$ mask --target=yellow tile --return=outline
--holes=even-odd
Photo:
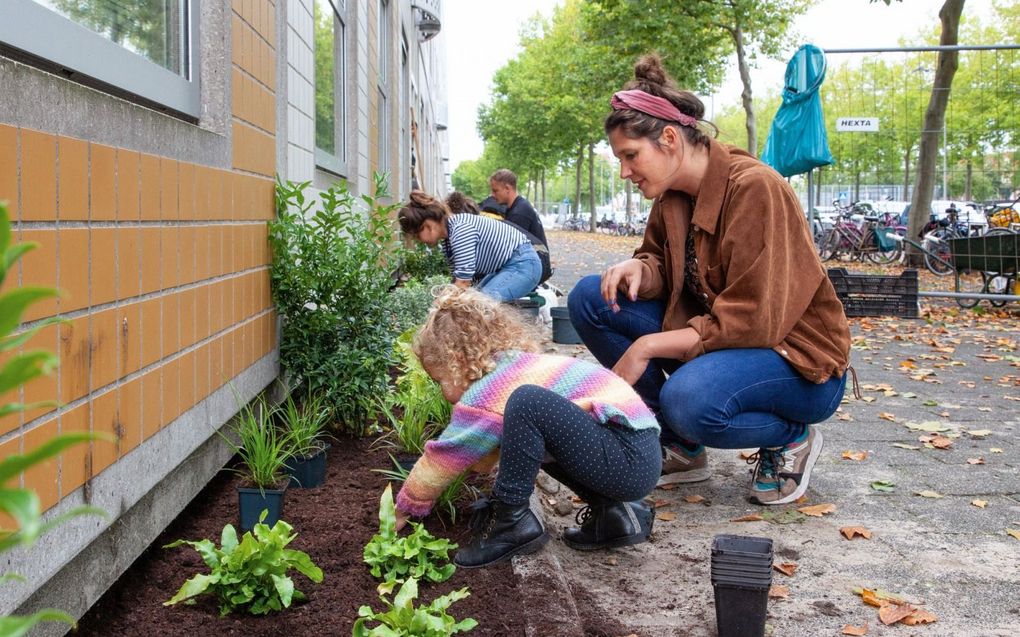
[[[85,228],[60,228],[58,232],[59,263],[58,282],[60,287],[64,294],[59,301],[60,312],[65,313],[89,306],[89,230]]]
[[[146,440],[161,429],[162,422],[161,411],[163,399],[162,390],[162,368],[158,367],[141,376],[142,392],[141,398],[142,404],[142,440]]]
[[[196,334],[196,316],[197,306],[196,301],[197,295],[196,288],[180,291],[180,345],[182,349],[189,347],[197,341]]]
[[[179,360],[180,396],[180,413],[185,413],[194,406],[195,402],[196,386],[195,378],[196,374],[195,370],[196,360],[194,352],[185,353]]]
[[[211,340],[209,345],[210,355],[210,393],[214,392],[225,384],[231,377],[226,374],[223,365],[223,356],[224,336],[217,336]]]
[[[165,358],[174,354],[180,349],[180,311],[179,313],[180,299],[178,293],[170,293],[161,297],[162,307],[162,357]]]
[[[181,284],[180,275],[180,261],[179,230],[177,226],[161,227],[161,243],[162,289],[171,289]]]
[[[18,219],[19,211],[18,182],[18,129],[10,126],[0,125],[0,201],[7,201],[9,219],[14,220]]]
[[[232,114],[236,117],[244,117],[245,112],[244,103],[244,93],[245,83],[244,76],[237,67],[232,67],[232,82],[231,86],[232,96]]]
[[[121,376],[126,376],[140,369],[141,365],[142,341],[143,337],[141,308],[143,304],[138,302],[117,307],[117,326],[119,333],[118,347],[119,351],[118,359],[121,371]],[[158,304],[153,306],[158,308]]]
[[[116,169],[116,149],[109,146],[91,143],[90,148],[90,218],[93,220],[108,221],[116,219],[116,189],[115,185]]]
[[[39,499],[41,511],[46,511],[59,501],[59,460],[54,457],[45,460],[24,471],[24,487],[35,492]],[[33,451],[54,438],[58,430],[58,420],[54,418],[25,432],[23,441],[25,454]]]
[[[96,391],[112,383],[120,377],[118,336],[119,330],[118,321],[119,311],[116,307],[91,314],[91,366],[90,391]]]
[[[180,215],[178,205],[179,201],[178,194],[178,161],[164,157],[160,159],[161,193],[161,220],[180,220]]]
[[[139,209],[140,157],[138,152],[119,148],[116,152],[117,158],[117,216],[120,221],[131,221],[139,219]]]
[[[61,495],[66,496],[84,484],[86,480],[93,476],[90,466],[90,453],[91,443],[81,443],[73,446],[60,453],[60,473]],[[90,405],[87,401],[81,405],[60,415],[60,433],[65,434],[75,432],[90,432]]]
[[[28,404],[43,402],[51,402],[55,403],[58,397],[57,369],[53,369],[50,373],[33,379],[24,385],[23,403]],[[57,325],[52,325],[41,330],[25,343],[22,350],[24,352],[42,350],[54,355],[58,353],[58,338]],[[23,415],[25,423],[55,410],[55,406],[44,406],[26,410]]]
[[[137,378],[120,386],[118,390],[118,412],[122,435],[120,449],[121,458],[140,444],[142,434],[141,407],[142,403],[141,399],[142,385],[141,378]]]
[[[58,325],[60,347],[59,396],[61,403],[67,404],[88,393],[89,369],[91,354],[89,344],[89,336],[88,315]]]
[[[209,209],[210,219],[226,219],[229,217],[224,216],[225,192],[229,194],[229,190],[225,190],[225,183],[230,173],[226,171],[214,169],[210,169],[210,178]]]
[[[58,215],[61,220],[88,220],[88,145],[86,141],[60,136],[58,140],[58,163],[59,167],[58,190]]]
[[[92,425],[94,433],[106,435],[107,439],[93,440],[92,445],[91,464],[93,475],[99,475],[104,470],[116,462],[122,436],[122,427],[118,417],[117,408],[117,393],[114,389],[90,398],[92,413]]]
[[[207,167],[200,165],[195,165],[194,171],[195,207],[194,218],[198,220],[207,220],[211,218],[209,211],[209,201],[211,185],[210,172]]]
[[[209,262],[210,226],[197,226],[194,228],[195,270],[194,281],[199,282],[209,278]]]
[[[162,231],[159,226],[143,226],[140,230],[141,252],[141,293],[146,294],[161,289],[161,279],[162,265],[160,252]]]
[[[117,297],[117,244],[118,228],[106,227],[108,228],[91,228],[91,260],[89,261],[91,285],[91,305],[96,306],[114,301]]]
[[[138,295],[140,291],[141,270],[140,265],[140,250],[141,236],[140,229],[136,226],[121,226],[116,229],[118,247],[117,258],[118,262],[117,273],[117,297],[122,300],[128,299]]]
[[[163,373],[162,377],[163,383],[163,389],[162,393],[163,399],[162,422],[162,427],[169,425],[180,415],[180,371],[178,359],[174,359],[165,363],[161,366]]]
[[[21,213],[20,217],[22,221],[44,221],[56,219],[57,174],[56,151],[56,138],[52,135],[28,129],[21,129]]]
[[[160,160],[157,156],[146,154],[140,154],[140,216],[141,220],[156,221],[160,220],[160,208],[161,196],[160,189],[161,183]]]
[[[178,181],[180,219],[184,221],[196,220],[195,193],[195,165],[187,162],[179,162],[179,183]]]
[[[25,253],[21,258],[22,281],[23,286],[40,286],[52,288],[57,288],[57,230],[39,229],[26,229],[21,232],[21,242],[33,242],[37,244],[36,248]],[[34,303],[28,307],[22,318],[27,321],[55,315],[58,308],[58,302],[56,298],[51,298]]]
[[[197,228],[193,226],[179,226],[179,285],[185,285],[193,283],[196,279]]]
[[[210,335],[210,294],[211,286],[207,284],[195,288],[195,331],[196,341],[202,340],[206,338]]]
[[[160,298],[152,298],[140,303],[141,326],[139,331],[141,335],[141,366],[145,367],[159,360],[162,355],[161,337],[162,333],[162,304]]]
[[[195,377],[196,405],[210,395],[210,351],[211,349],[209,345],[203,345],[195,350],[196,367],[195,370]]]

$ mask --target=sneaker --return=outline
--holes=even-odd
[[[662,446],[662,463],[661,476],[657,483],[657,486],[682,483],[691,483],[703,481],[709,479],[711,475],[707,460],[707,453],[703,445],[699,445],[696,450],[690,451],[679,445],[669,444]]]
[[[748,459],[749,464],[753,463],[750,502],[762,505],[776,505],[792,502],[800,498],[807,489],[811,471],[822,449],[823,441],[821,433],[813,426],[809,426],[802,439],[784,447],[762,448]]]

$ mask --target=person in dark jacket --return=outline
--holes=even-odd
[[[504,215],[505,220],[529,232],[537,237],[548,249],[548,243],[541,220],[533,207],[528,200],[518,194],[517,187],[517,177],[513,172],[507,169],[499,169],[490,178],[490,188],[492,196],[498,203],[506,207]]]

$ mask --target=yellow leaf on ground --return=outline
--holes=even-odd
[[[874,397],[866,396],[862,398],[863,401],[868,403],[875,402],[876,399]]]
[[[896,416],[890,413],[886,412],[880,412],[878,418],[892,422],[896,422]]]
[[[899,363],[899,367],[907,369],[916,369],[917,365],[913,362],[908,360],[904,360]]]
[[[778,571],[788,576],[792,576],[797,569],[799,564],[792,562],[785,562],[780,564],[773,564],[773,568]]]
[[[973,506],[984,509],[988,505],[987,501],[978,499],[974,499],[971,503]]]
[[[844,535],[848,540],[852,540],[855,536],[859,535],[866,539],[871,539],[871,531],[865,527],[855,526],[847,526],[839,529],[840,533]]]
[[[945,497],[945,496],[934,491],[928,490],[924,490],[916,494],[922,497],[937,499]]]
[[[868,627],[867,623],[859,627],[848,624],[843,626],[841,634],[860,637],[861,636],[867,635]]]
[[[985,462],[983,458],[977,457],[979,458],[969,458],[967,459],[967,463],[971,465],[981,465],[985,464]]]
[[[990,448],[990,453],[997,453],[995,454],[1003,453],[1003,450],[1000,448]]]
[[[853,592],[862,597],[862,601],[867,604],[878,607],[884,601],[891,601],[895,603],[906,603],[905,599],[898,595],[881,589],[854,588]]]
[[[908,625],[927,624],[936,622],[938,618],[933,614],[923,609],[916,609],[913,613],[904,618],[901,623]]]
[[[941,423],[934,421],[924,421],[926,422],[918,423],[908,422],[904,425],[912,430],[930,432],[934,433],[939,432],[947,431],[950,429]]]
[[[768,592],[768,597],[774,599],[784,599],[789,597],[789,587],[784,585],[772,584]]]
[[[809,516],[817,517],[821,517],[836,510],[835,504],[825,503],[798,508],[797,511]]]
[[[673,502],[669,500],[659,498],[654,500],[654,508],[656,509],[668,507],[673,505]]]
[[[699,495],[687,495],[683,497],[684,501],[688,503],[695,504],[704,502],[705,498]]]
[[[847,413],[841,413],[836,417],[840,421],[851,421],[853,420],[851,415]]]
[[[663,521],[672,521],[676,519],[676,513],[670,512],[661,512],[656,514],[656,519]]]
[[[1020,540],[1020,529],[1007,529],[1006,532],[1009,535],[1017,539],[1018,540]]]
[[[911,450],[919,450],[920,448],[916,446],[903,443],[895,442],[897,443],[892,443],[892,446],[904,449]]]
[[[915,612],[916,608],[908,604],[896,604],[888,601],[884,601],[879,610],[879,618],[882,623],[886,625],[890,625],[898,622]]]
[[[763,519],[760,514],[755,513],[729,520],[732,522],[745,522],[762,521]]]
[[[979,430],[971,430],[967,432],[970,436],[978,438],[988,436],[992,434],[992,430],[983,429]]]
[[[848,450],[842,452],[842,458],[845,459],[857,461],[862,461],[867,458],[868,453],[865,451],[852,451]]]

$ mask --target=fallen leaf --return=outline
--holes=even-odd
[[[976,438],[980,438],[988,436],[992,434],[992,430],[983,429],[981,430],[974,430],[966,431],[969,435]]]
[[[943,436],[935,436],[929,441],[932,447],[940,449],[949,449],[952,445],[952,441],[950,438]]]
[[[925,490],[915,494],[922,497],[935,499],[944,498],[945,496],[934,491],[929,490]]]
[[[760,514],[756,513],[729,520],[732,522],[745,522],[762,521],[763,519]]]
[[[967,459],[967,463],[971,465],[981,465],[985,464],[985,462],[983,458],[977,457],[979,458],[969,458]]]
[[[890,625],[898,622],[915,612],[916,608],[908,604],[898,604],[886,601],[879,607],[879,618],[882,623],[886,625]]]
[[[867,451],[851,451],[847,450],[842,452],[842,458],[845,459],[857,461],[862,461],[867,458]]]
[[[985,412],[991,412],[993,408],[989,407],[978,407],[978,411]]]
[[[978,499],[976,499],[969,503],[978,508],[982,508],[982,509],[986,508],[987,504],[987,501],[982,500]]]
[[[938,405],[937,401],[929,399],[930,400],[925,400],[922,404],[925,406],[936,406]]]
[[[840,533],[844,535],[847,540],[852,540],[855,536],[859,535],[866,539],[871,539],[871,531],[865,527],[855,526],[849,526],[847,527],[843,527],[839,529]]]
[[[774,599],[784,599],[789,597],[789,587],[784,585],[772,584],[768,592],[768,597]]]
[[[926,422],[918,423],[908,422],[904,425],[912,430],[929,432],[934,433],[948,431],[950,427],[947,427],[941,423],[934,421],[924,421]]]
[[[880,412],[878,418],[892,422],[896,422],[896,416],[890,413],[886,412]]]
[[[902,395],[903,398],[907,398],[911,399],[917,397],[917,394],[913,392],[904,392]]]
[[[862,398],[863,401],[869,403],[875,402],[876,399],[874,397],[866,396]]]
[[[871,488],[878,491],[885,492],[890,492],[894,491],[895,484],[890,481],[884,480],[878,480],[870,483]]]
[[[755,450],[744,450],[739,453],[739,457],[744,460],[748,460],[758,452]]]
[[[895,442],[897,443],[892,443],[892,446],[904,449],[911,450],[918,450],[921,448],[916,446],[903,443]]]
[[[773,564],[773,568],[778,571],[788,576],[792,576],[797,569],[799,564],[792,562],[785,562],[780,564]]]
[[[907,369],[916,369],[917,365],[913,362],[908,360],[904,360],[899,363],[899,367]]]
[[[933,614],[923,609],[915,609],[913,613],[900,621],[904,624],[911,625],[933,623],[937,621],[937,617]]]
[[[702,503],[706,499],[702,496],[698,495],[687,495],[682,498],[686,502],[692,504]]]
[[[1006,533],[1011,536],[1018,540],[1020,540],[1020,529],[1008,529],[1007,528]]]
[[[656,519],[663,521],[672,521],[676,519],[676,513],[672,512],[661,512],[656,514]]]
[[[838,420],[843,421],[851,421],[853,420],[851,415],[847,413],[840,413],[837,417]]]
[[[896,603],[905,603],[905,601],[900,595],[879,589],[854,588],[853,592],[862,597],[862,601],[867,604],[878,607],[884,601],[890,601]]]
[[[806,515],[814,517],[821,517],[836,510],[835,505],[830,503],[824,503],[815,505],[798,508],[797,511]]]
[[[860,637],[861,636],[867,635],[868,627],[867,623],[859,627],[848,624],[843,626],[841,634]]]
[[[610,557],[606,559],[606,564],[610,565],[611,566],[616,566],[618,563],[618,559],[615,557]]]
[[[1003,449],[999,448],[990,448],[990,453],[997,453],[995,454],[1003,453]]]

